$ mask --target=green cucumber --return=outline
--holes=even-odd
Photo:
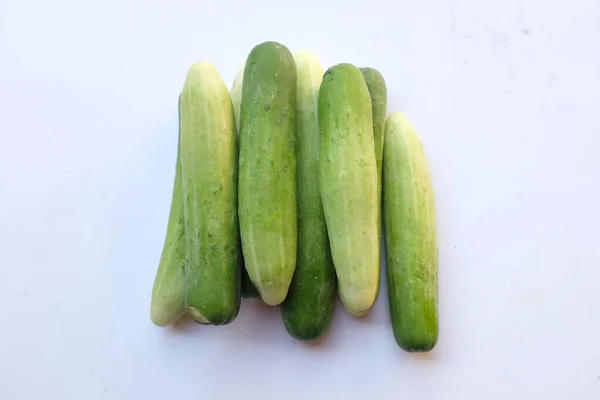
[[[253,48],[248,56],[244,71],[240,117],[239,201],[238,207],[243,251],[246,268],[263,301],[269,305],[278,305],[285,299],[296,264],[297,234],[296,183],[295,134],[296,70],[293,56],[284,45],[274,42],[265,42]]]
[[[342,302],[347,311],[356,316],[363,316],[371,308],[377,296],[380,271],[378,263],[377,192],[377,169],[374,145],[371,99],[367,86],[360,70],[351,64],[339,64],[328,69],[320,86],[318,113],[320,132],[320,190],[327,226],[332,255],[338,281],[338,288]]]
[[[372,68],[367,67],[360,68],[370,93],[372,108],[373,129],[374,137],[374,144],[377,168],[378,215],[377,217],[378,235],[378,246],[379,250],[378,257],[378,264],[381,269],[381,247],[382,237],[381,218],[382,212],[381,208],[382,196],[382,163],[385,127],[385,123],[387,112],[387,89],[385,81],[383,77],[379,71]],[[378,291],[380,284],[378,283]]]
[[[167,230],[159,263],[153,286],[150,311],[151,321],[156,325],[162,327],[169,326],[185,314],[184,301],[184,271],[185,249],[183,205],[179,146],[181,133],[179,132],[174,184],[168,221]]]
[[[230,90],[231,101],[232,101],[234,111],[236,127],[236,133],[239,141],[240,123],[240,113],[242,90],[244,67],[245,69],[245,62],[239,69],[235,77]],[[242,282],[241,285],[241,294],[242,298],[256,298],[260,297],[258,291],[252,282],[245,267],[243,256],[242,252],[240,250],[241,256]]]
[[[232,84],[230,92],[231,100],[233,105],[235,118],[236,130],[239,139],[240,121],[240,112],[242,92],[243,78],[245,66],[245,62],[239,69],[236,75]]]
[[[386,241],[386,269],[389,298],[390,315],[396,342],[403,349],[410,352],[427,352],[435,347],[438,337],[438,253],[436,237],[436,222],[432,184],[423,145],[407,118],[402,113],[392,113],[387,117],[383,161],[383,176],[384,198],[383,204]]]
[[[324,71],[315,55],[304,51],[294,55],[297,70],[296,123],[298,228],[297,264],[287,297],[280,307],[285,327],[293,338],[304,340],[313,340],[322,335],[330,325],[334,307],[336,278],[330,250],[326,224],[319,191],[319,137],[318,114],[318,94]]]
[[[223,325],[232,322],[239,312],[241,279],[239,259],[239,233],[237,209],[237,144],[233,108],[228,90],[214,66],[207,62],[200,62],[192,65],[188,71],[181,96],[181,165],[186,246],[185,281],[185,304],[187,313],[195,321],[202,324]]]

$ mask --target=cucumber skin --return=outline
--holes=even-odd
[[[212,63],[202,62],[190,66],[181,95],[181,163],[186,245],[185,282],[185,304],[187,313],[198,323],[217,325],[227,324],[234,320],[239,312],[241,279],[239,245],[239,232],[237,210],[237,144],[233,109],[228,90]]]
[[[159,327],[165,327],[172,324],[185,314],[184,301],[185,282],[184,275],[185,247],[183,203],[179,147],[181,134],[179,129],[177,147],[177,153],[174,182],[166,235],[153,286],[150,311],[151,321]],[[178,115],[180,116],[178,101]]]
[[[230,92],[231,99],[233,106],[235,118],[236,129],[236,133],[239,140],[240,122],[240,112],[242,92],[243,82],[243,78],[245,67],[245,62],[239,69],[234,79]]]
[[[298,225],[298,243],[296,268],[286,299],[281,305],[282,316],[286,329],[291,336],[300,340],[314,340],[321,336],[330,326],[334,307],[336,278],[330,250],[326,224],[319,191],[319,137],[318,114],[318,94],[324,71],[316,56],[307,52],[300,52],[294,55],[297,68],[296,126]]]
[[[438,255],[433,190],[423,145],[406,117],[399,113],[393,113],[388,116],[386,123],[386,135],[384,147],[384,222],[386,237],[386,270],[389,295],[389,307],[395,340],[402,349],[409,352],[427,352],[435,347],[438,337]]]
[[[264,42],[253,48],[247,59],[244,72],[240,121],[239,203],[238,208],[245,265],[250,277],[265,303],[272,306],[280,304],[286,297],[296,263],[297,236],[295,130],[296,70],[293,56],[285,46],[275,42]]]
[[[381,269],[382,251],[382,226],[381,222],[382,210],[382,169],[383,149],[385,133],[385,123],[387,112],[387,89],[385,81],[383,77],[379,71],[372,68],[366,67],[360,68],[371,96],[375,155],[376,155],[377,171],[378,210],[377,222],[378,230],[378,246],[379,250],[378,257],[378,264]],[[380,283],[378,283],[378,292],[380,287]]]
[[[345,309],[355,316],[365,315],[372,306],[377,296],[380,271],[378,263],[377,194],[377,170],[374,147],[371,101],[367,86],[360,70],[351,64],[339,64],[328,69],[324,76],[319,93],[319,125],[321,134],[320,177],[320,190],[329,236],[332,255],[338,280],[338,290]]]
[[[235,116],[236,130],[237,137],[239,142],[240,122],[240,112],[243,80],[243,76],[245,67],[245,62],[239,69],[235,77],[230,90],[230,94]],[[242,251],[240,250],[241,257],[240,258],[240,262],[242,271],[241,294],[242,298],[259,298],[260,294],[252,282],[245,267]]]

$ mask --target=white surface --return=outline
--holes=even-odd
[[[132,0],[76,1],[0,1],[0,309],[0,399],[303,399],[341,398],[414,399],[600,399],[600,211],[600,46],[600,3],[596,0],[469,0],[387,1],[213,2]],[[427,357],[406,355],[395,346],[388,318],[385,287],[373,312],[363,320],[352,319],[338,306],[329,335],[317,345],[305,345],[289,338],[277,312],[245,300],[237,321],[221,329],[182,323],[177,330],[153,327],[148,316],[151,288],[165,233],[174,170],[177,97],[189,64],[201,60],[213,61],[229,85],[251,47],[264,40],[279,40],[293,51],[305,48],[317,53],[325,66],[344,61],[380,68],[389,87],[389,111],[404,111],[421,134],[432,168],[439,220],[441,333],[438,347]]]

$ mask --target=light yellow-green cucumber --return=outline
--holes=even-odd
[[[240,123],[240,112],[242,92],[243,80],[244,71],[245,67],[245,62],[239,69],[235,77],[230,90],[230,95],[234,110],[236,129],[237,133],[239,137]]]
[[[240,118],[239,202],[238,208],[245,265],[251,279],[264,302],[270,305],[278,305],[285,299],[296,265],[297,235],[295,131],[296,69],[293,56],[284,45],[274,42],[265,42],[253,48],[248,56],[244,70]]]
[[[334,308],[336,279],[330,250],[326,224],[319,191],[319,137],[318,114],[318,94],[324,71],[317,57],[310,52],[302,51],[294,55],[297,71],[296,122],[297,170],[298,232],[297,264],[287,297],[281,305],[282,316],[287,331],[295,338],[302,340],[312,340],[321,336],[329,328]]]
[[[377,217],[378,210],[377,169],[374,145],[372,111],[370,95],[361,71],[351,64],[339,64],[328,69],[324,76],[319,95],[320,157],[320,192],[325,215],[332,255],[338,281],[338,290],[343,304],[347,311],[356,316],[363,316],[371,308],[377,296],[380,270],[378,262],[379,255]]]
[[[174,182],[166,234],[152,292],[150,312],[151,320],[155,325],[162,327],[169,326],[185,314],[184,301],[184,271],[185,249],[183,204],[181,179],[180,156],[179,146],[180,140],[180,131],[178,137],[178,143]],[[180,115],[178,104],[178,115]]]
[[[392,113],[387,117],[383,161],[383,176],[384,198],[383,204],[386,245],[386,269],[389,299],[389,309],[395,340],[402,349],[411,352],[427,352],[435,347],[438,337],[438,252],[436,234],[436,220],[434,204],[434,196],[429,169],[423,145],[407,118],[402,113]]]
[[[233,108],[228,90],[215,67],[207,62],[198,62],[189,68],[181,95],[181,143],[180,147],[186,251],[185,274],[185,305],[188,315],[198,323],[217,325],[224,325],[234,320],[239,312],[241,279],[239,257],[239,233],[237,207],[237,143]]]
[[[382,75],[378,70],[368,67],[360,68],[370,93],[372,108],[374,143],[375,152],[377,167],[378,214],[377,221],[378,231],[379,249],[378,264],[381,265],[382,244],[382,238],[381,217],[382,213],[381,209],[382,195],[382,165],[385,123],[387,112],[387,89],[385,81]],[[378,290],[380,285],[378,282]]]

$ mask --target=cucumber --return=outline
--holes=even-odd
[[[156,325],[162,327],[169,326],[185,314],[184,301],[184,271],[185,249],[183,203],[181,179],[180,156],[179,144],[181,131],[178,135],[178,144],[174,182],[166,235],[158,267],[153,286],[150,311],[151,321]]]
[[[407,118],[402,113],[392,113],[387,117],[383,160],[384,214],[384,221],[386,240],[386,271],[389,296],[389,307],[395,340],[402,349],[411,352],[427,352],[435,347],[438,337],[438,253],[436,237],[436,220],[434,206],[434,197],[428,165],[422,143]]]
[[[361,316],[367,313],[376,299],[379,280],[377,210],[377,169],[374,142],[371,102],[368,88],[360,70],[351,64],[339,64],[328,69],[320,86],[318,113],[320,132],[320,189],[333,260],[338,280],[338,288],[343,305],[348,312],[356,316]]]
[[[230,90],[231,101],[232,101],[234,111],[236,127],[236,133],[239,141],[240,123],[240,113],[242,90],[244,67],[245,69],[245,62],[239,69],[235,77]],[[242,280],[241,287],[241,294],[242,298],[256,298],[260,297],[258,291],[252,282],[245,267],[242,251],[240,251],[241,257]]]
[[[378,212],[377,216],[378,236],[378,264],[381,268],[381,247],[382,238],[381,217],[382,213],[381,209],[382,195],[382,165],[385,123],[387,112],[387,89],[385,81],[383,77],[379,71],[372,68],[367,67],[360,68],[370,93],[372,108],[373,129],[374,137],[374,144],[377,168],[377,174]],[[380,283],[377,286],[379,292]]]
[[[297,71],[296,122],[298,229],[298,244],[296,269],[286,299],[280,306],[285,327],[293,338],[304,340],[313,340],[322,335],[330,325],[335,302],[335,271],[332,261],[325,219],[319,193],[319,175],[318,171],[319,153],[318,96],[324,70],[314,54],[304,51],[294,55]]]
[[[232,84],[230,92],[231,100],[233,105],[235,118],[236,130],[239,139],[240,121],[240,111],[242,92],[243,76],[244,74],[245,62],[239,69],[236,75]]]
[[[207,62],[200,62],[192,65],[188,71],[181,96],[181,164],[186,251],[185,276],[185,305],[187,313],[195,321],[202,324],[223,325],[232,322],[239,313],[241,277],[239,259],[239,232],[237,210],[237,144],[233,108],[228,90],[214,66]]]
[[[240,120],[239,201],[238,209],[241,229],[242,246],[246,268],[263,301],[269,305],[278,305],[285,299],[296,264],[297,233],[296,185],[295,132],[296,68],[292,54],[284,45],[274,42],[264,42],[253,48],[248,56],[244,71]]]

